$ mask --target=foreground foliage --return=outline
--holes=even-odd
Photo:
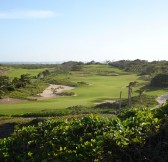
[[[160,157],[155,154],[153,156],[153,148],[155,147],[158,142],[163,142],[160,138],[165,127],[167,127],[167,121],[165,117],[168,111],[168,106],[167,105],[160,108],[152,110],[145,108],[136,108],[121,112],[116,118],[102,118],[104,117],[90,115],[82,118],[70,119],[48,120],[44,122],[40,122],[37,126],[28,126],[17,129],[11,137],[5,138],[0,140],[0,161],[44,161],[62,161],[70,162],[73,161],[122,161],[158,161]],[[168,144],[167,145],[164,140],[164,147],[167,148]],[[168,160],[166,156],[163,160]],[[156,150],[161,152],[161,147],[160,150]]]

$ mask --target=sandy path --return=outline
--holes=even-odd
[[[168,94],[163,95],[159,96],[156,100],[159,104],[160,105],[164,104],[168,98]]]

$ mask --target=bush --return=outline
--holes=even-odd
[[[168,74],[159,74],[155,76],[151,81],[151,86],[160,87],[168,87]]]
[[[126,111],[122,111],[118,118],[104,118],[97,116],[90,115],[90,116],[80,118],[72,119],[49,120],[39,123],[38,126],[29,126],[20,128],[16,130],[13,136],[0,140],[0,161],[62,161],[71,162],[84,161],[88,162],[93,161],[93,162],[108,161],[147,161],[151,155],[149,154],[145,154],[144,149],[149,148],[154,149],[150,142],[148,145],[149,138],[153,137],[158,134],[160,126],[162,121],[160,118],[156,118],[158,111],[152,111],[146,108],[141,109],[137,108]],[[155,155],[155,161],[158,161],[157,157]]]
[[[73,92],[68,92],[67,91],[63,92],[57,93],[57,95],[64,96],[74,96],[76,94]]]

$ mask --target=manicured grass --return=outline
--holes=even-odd
[[[0,107],[0,114],[9,114],[7,115],[14,114],[20,114],[24,113],[35,112],[47,109],[57,109],[66,108],[70,106],[81,105],[85,105],[90,106],[88,105],[93,105],[95,100],[100,99],[108,98],[109,99],[118,98],[121,90],[123,93],[123,97],[127,97],[127,90],[126,86],[130,81],[135,80],[136,80],[137,76],[135,75],[125,75],[121,76],[112,76],[108,77],[102,76],[98,76],[78,77],[72,76],[72,79],[77,82],[78,81],[83,81],[88,83],[91,85],[89,85],[78,87],[73,90],[72,90],[77,96],[66,97],[62,97],[51,99],[40,101],[27,102],[14,104],[1,104]]]
[[[83,70],[80,73],[83,74],[87,71],[88,71],[89,75],[81,75],[79,76],[79,72],[75,72],[73,72],[70,74],[65,75],[61,75],[61,77],[69,77],[70,80],[74,82],[85,82],[89,84],[90,85],[86,85],[80,86],[71,91],[77,95],[75,96],[61,97],[39,101],[35,101],[13,104],[0,104],[0,114],[5,114],[9,115],[16,114],[22,114],[26,113],[37,112],[46,110],[63,109],[71,106],[80,105],[90,106],[94,105],[97,100],[114,99],[118,99],[119,97],[120,91],[122,91],[122,98],[127,98],[128,90],[126,86],[132,81],[145,82],[141,80],[137,80],[139,76],[135,74],[129,74],[125,73],[118,69],[108,67],[107,65],[88,65],[90,66],[85,66]],[[101,68],[101,71],[107,71],[107,70],[110,72],[123,73],[117,76],[104,76],[98,75],[98,70],[100,71]],[[160,95],[165,93],[165,91],[163,90],[156,90],[152,91],[147,91],[146,94],[156,95]],[[134,88],[133,89],[133,95],[138,95],[135,91],[141,87],[136,87]],[[39,70],[38,68],[37,71]],[[93,73],[92,75],[90,74]]]
[[[159,88],[157,88],[149,87],[151,88],[147,88],[146,94],[151,95],[159,96],[164,94],[168,94],[168,89],[166,88],[161,88],[163,89]]]

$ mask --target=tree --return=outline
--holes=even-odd
[[[31,78],[30,74],[23,74],[21,75],[19,80],[25,83],[28,83],[29,85]]]
[[[50,74],[49,70],[46,70],[42,72],[43,76],[44,77],[48,76]]]
[[[168,74],[159,74],[155,76],[151,81],[150,85],[156,87],[168,87]]]
[[[38,79],[43,78],[43,75],[41,71],[40,73],[38,73],[37,77]]]
[[[31,83],[31,78],[30,74],[22,74],[20,77],[20,78],[15,77],[12,81],[12,82],[15,86],[17,88],[22,88],[26,87],[26,85]]]
[[[131,107],[132,106],[131,97],[132,92],[132,88],[136,86],[137,82],[135,80],[134,82],[130,82],[128,86],[127,85],[128,89],[128,107]]]
[[[9,91],[11,91],[15,89],[9,78],[10,77],[4,76],[0,76],[0,97],[1,99],[3,95]]]
[[[9,77],[5,76],[0,76],[0,86],[2,86],[6,87],[9,83],[10,82]]]
[[[21,84],[19,78],[15,77],[12,81],[13,85],[17,88],[20,88],[21,86]]]

